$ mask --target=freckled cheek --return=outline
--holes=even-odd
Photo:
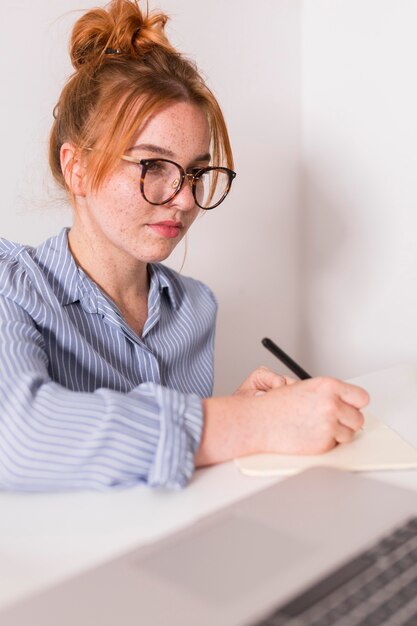
[[[145,223],[149,221],[150,217],[148,209],[148,205],[144,206],[144,202],[142,198],[132,194],[126,193],[126,190],[118,190],[117,187],[112,195],[110,192],[106,204],[107,210],[106,212],[110,220],[114,220],[115,225],[121,226],[123,221],[125,223]]]

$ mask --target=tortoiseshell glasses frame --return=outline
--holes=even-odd
[[[196,167],[186,170],[179,164],[166,158],[158,158],[138,159],[129,155],[121,155],[122,160],[133,163],[141,167],[140,188],[142,195],[147,202],[153,205],[163,205],[169,203],[181,190],[186,179],[190,185],[195,202],[202,210],[211,210],[221,204],[228,194],[236,174],[233,170],[225,167],[217,166]]]

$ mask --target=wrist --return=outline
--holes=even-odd
[[[225,461],[241,456],[261,451],[263,447],[262,436],[263,429],[262,419],[259,414],[259,405],[260,397],[237,396],[207,398],[202,401],[204,421],[201,441],[195,457],[196,466],[208,465]]]

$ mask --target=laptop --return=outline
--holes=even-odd
[[[393,626],[417,624],[417,493],[364,476],[329,468],[312,468],[257,492],[157,542],[138,548],[0,611],[0,625],[7,626],[270,626],[354,625],[389,624]],[[394,609],[386,602],[401,585],[406,588]],[[413,570],[404,574],[404,560]],[[358,592],[363,596],[362,606],[355,598]],[[377,564],[371,562],[374,554],[380,555]]]

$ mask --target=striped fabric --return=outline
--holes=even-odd
[[[213,393],[213,350],[216,303],[212,292],[200,282],[181,276],[160,264],[149,265],[150,285],[147,320],[141,338],[133,332],[112,303],[76,264],[68,248],[68,230],[64,230],[35,249],[0,239],[0,489],[37,490],[104,488],[145,482],[151,486],[183,487],[194,470],[194,454],[200,441],[202,426],[201,399]]]

